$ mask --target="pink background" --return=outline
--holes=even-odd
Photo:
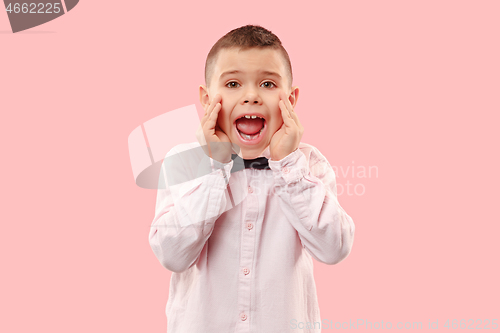
[[[356,233],[352,254],[342,263],[330,267],[315,261],[315,271],[322,319],[344,322],[360,319],[376,322],[405,322],[438,320],[442,331],[445,319],[498,319],[499,185],[498,129],[500,105],[500,26],[498,1],[402,1],[304,2],[274,1],[173,3],[169,1],[141,2],[83,0],[69,13],[47,24],[12,35],[5,10],[0,12],[0,89],[2,173],[1,245],[0,332],[166,332],[165,312],[170,274],[155,257],[148,243],[149,228],[154,215],[156,192],[135,186],[127,146],[128,134],[142,123],[168,111],[195,103],[201,112],[197,88],[202,83],[205,57],[216,40],[231,29],[247,24],[260,24],[276,33],[291,56],[295,82],[301,89],[296,110],[306,130],[302,140],[315,146],[338,168],[337,184],[357,184],[363,195],[340,193],[339,203],[354,218]],[[376,166],[379,175],[361,177],[349,170]]]

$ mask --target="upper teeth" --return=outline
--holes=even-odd
[[[258,117],[258,118],[263,119],[261,117],[253,115],[252,116],[248,115],[243,116],[248,119],[254,119]]]

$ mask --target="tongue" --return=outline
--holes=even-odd
[[[245,134],[250,135],[257,134],[263,126],[264,124],[263,120],[258,118],[252,119],[245,118],[241,118],[236,121],[236,126],[239,131]]]

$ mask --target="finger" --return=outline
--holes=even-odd
[[[295,112],[294,111],[294,109],[288,97],[289,96],[285,96],[287,95],[283,93],[284,97],[284,99],[283,99],[285,104],[287,108],[290,112],[291,113]]]
[[[216,104],[221,101],[221,97],[218,93],[210,102],[208,107],[205,113],[205,114],[208,118],[211,114]]]
[[[212,112],[213,110],[217,104],[217,103],[221,102],[222,98],[220,94],[217,94],[212,101]]]
[[[291,112],[291,116],[292,118],[295,122],[299,128],[299,129],[303,129],[303,127],[299,119],[297,114],[295,112]]]
[[[205,113],[200,120],[200,127],[203,128],[205,124],[208,117],[208,113],[206,111]]]
[[[208,119],[211,115],[213,110],[219,101],[219,95],[216,95],[212,100],[210,103],[208,108],[207,111]]]
[[[287,109],[288,109],[290,113],[293,112],[293,108],[287,96],[284,91],[280,91],[280,98],[284,103]]]
[[[293,121],[294,122],[296,127],[301,130],[302,126],[299,121],[297,116],[293,109],[293,107],[289,99],[283,90],[280,93],[280,97],[283,104],[286,108],[290,117]],[[293,126],[293,125],[289,124],[288,127]]]
[[[217,122],[218,114],[221,109],[221,104],[219,103],[217,103],[214,107],[207,121],[206,125],[207,129],[211,131],[215,131],[216,124]]]
[[[205,127],[204,126],[206,122],[209,117],[212,105],[212,103],[211,101],[209,105],[205,110],[205,112],[202,117],[200,121],[201,125],[201,127]]]
[[[286,127],[291,128],[295,126],[296,125],[295,122],[291,116],[290,112],[289,111],[282,100],[280,100],[279,105],[281,112],[284,124]]]
[[[221,101],[221,95],[219,94],[217,94],[212,100],[209,105],[203,117],[202,118],[202,126],[203,126],[210,116],[217,103]]]
[[[283,102],[288,110],[291,117],[297,125],[297,126],[299,129],[303,129],[302,125],[299,120],[297,115],[294,111],[293,107],[290,102],[286,95],[282,90],[280,93],[280,97]]]

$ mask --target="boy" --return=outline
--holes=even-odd
[[[203,146],[213,166],[213,172],[202,176],[174,200],[169,188],[158,190],[156,210],[149,237],[153,251],[164,267],[173,271],[166,310],[169,333],[214,332],[251,332],[260,333],[297,332],[296,323],[316,323],[315,327],[300,329],[301,332],[321,332],[319,310],[313,273],[312,257],[323,263],[335,265],[350,254],[354,236],[354,223],[337,201],[335,174],[325,157],[313,146],[300,142],[303,128],[294,110],[300,89],[292,86],[292,72],[289,58],[278,37],[260,26],[245,26],[229,32],[213,46],[207,58],[205,74],[206,86],[199,86],[200,101],[205,111],[197,137],[200,142],[177,146],[168,153],[167,157],[186,149]],[[245,161],[246,169],[231,173],[234,162],[232,152],[238,153]],[[242,198],[242,183],[245,189],[244,198],[234,204],[233,198]]]

